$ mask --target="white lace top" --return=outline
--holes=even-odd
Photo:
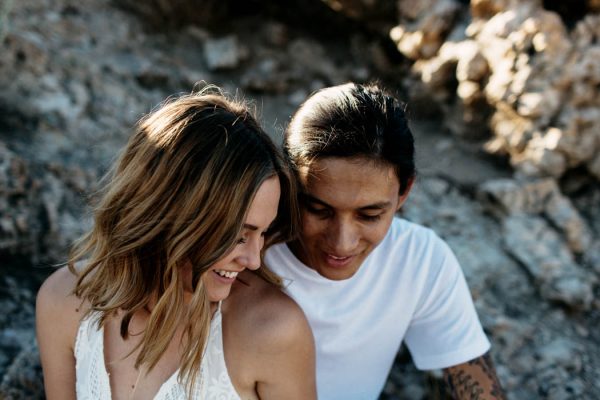
[[[76,392],[78,400],[111,400],[111,393],[109,379],[104,360],[104,338],[103,329],[95,329],[94,318],[90,317],[82,321],[79,328],[75,344],[76,372]],[[222,335],[222,319],[220,304],[211,322],[210,332],[194,394],[192,400],[208,400],[212,399],[227,400],[241,400],[234,388],[227,371],[224,357]],[[168,380],[163,383],[153,400],[182,400],[187,398],[185,386],[178,383],[177,375],[178,369]]]

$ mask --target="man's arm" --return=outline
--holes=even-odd
[[[454,399],[463,400],[477,400],[506,399],[498,379],[489,352],[482,356],[472,360],[443,370],[444,374],[444,380],[447,386],[448,391]]]

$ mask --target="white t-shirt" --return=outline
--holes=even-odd
[[[418,369],[433,369],[444,368],[468,361],[484,354],[491,347],[480,324],[464,277],[456,258],[445,242],[429,229],[395,217],[389,231],[382,242],[375,248],[352,278],[340,281],[328,280],[299,261],[284,243],[274,246],[266,252],[265,261],[268,267],[283,278],[286,292],[303,308],[315,336],[317,356],[317,383],[319,399],[324,400],[376,399],[382,391],[402,339],[406,344]]]

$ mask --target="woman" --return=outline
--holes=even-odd
[[[205,92],[171,101],[141,121],[112,172],[96,210],[93,228],[76,246],[68,265],[49,277],[38,292],[36,311],[37,334],[48,399],[214,399],[315,399],[314,346],[309,324],[296,304],[279,290],[276,277],[260,265],[262,247],[291,238],[298,224],[295,184],[276,148],[244,106],[225,99],[221,94]]]

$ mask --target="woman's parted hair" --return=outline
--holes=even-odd
[[[191,392],[199,369],[210,326],[210,308],[200,275],[234,247],[241,233],[246,214],[259,187],[268,178],[277,176],[282,187],[277,217],[265,236],[265,248],[274,243],[292,239],[296,233],[299,217],[296,201],[296,185],[287,163],[271,140],[258,124],[245,105],[225,98],[222,94],[205,91],[198,94],[188,95],[169,101],[139,122],[133,135],[110,174],[94,214],[94,227],[74,247],[68,266],[78,277],[74,294],[91,304],[88,313],[97,313],[99,326],[104,324],[108,316],[119,310],[125,311],[121,326],[121,337],[127,338],[129,323],[134,313],[145,308],[152,299],[155,303],[141,341],[136,366],[154,367],[174,336],[178,324],[185,321],[186,327],[184,354],[180,370],[180,379],[186,381]],[[184,286],[182,268],[189,261],[192,266],[192,285],[194,292],[190,305],[184,305]],[[263,266],[256,272],[272,283],[279,283],[278,278]],[[75,262],[84,261],[84,268],[76,271]]]
[[[321,89],[308,98],[295,113],[285,133],[284,150],[296,168],[309,165],[314,160],[327,157],[364,157],[373,161],[393,166],[400,184],[400,194],[404,194],[416,172],[414,157],[414,139],[409,127],[404,104],[374,84],[366,85],[348,83],[342,85]]]

